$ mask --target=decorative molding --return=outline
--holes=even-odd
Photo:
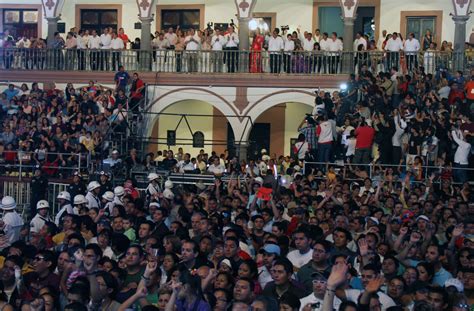
[[[148,18],[152,17],[153,8],[155,3],[155,0],[136,0],[137,6],[138,6],[139,16],[141,18]]]
[[[51,18],[56,18],[60,17],[65,1],[66,0],[41,0],[43,8],[45,19]]]
[[[470,12],[469,10],[472,0],[452,0],[452,2],[454,10],[454,16],[469,16]]]
[[[236,107],[240,112],[241,115],[243,111],[246,107],[247,107],[249,103],[247,95],[247,87],[237,87],[236,90],[236,97],[234,102],[233,102]]]
[[[75,27],[78,29],[82,28],[81,27],[81,10],[86,9],[92,9],[105,10],[103,9],[117,10],[117,29],[121,28],[122,26],[122,5],[120,4],[76,4],[75,7]],[[98,31],[98,35],[100,35],[100,30],[96,30]]]
[[[256,4],[257,0],[234,0],[236,6],[237,12],[237,17],[240,18],[251,18],[253,10]]]
[[[357,8],[360,1],[358,0],[339,0],[341,8],[343,18],[355,18],[356,16]]]
[[[156,31],[161,31],[162,10],[199,10],[200,12],[200,24],[201,28],[205,28],[205,5],[203,4],[198,4],[190,5],[192,4],[184,5],[162,5],[158,4],[156,7]]]
[[[435,17],[436,19],[435,21],[434,40],[439,47],[441,43],[442,34],[443,16],[443,10],[428,10],[424,11],[400,11],[400,33],[404,36],[406,36],[407,28],[407,17]],[[421,43],[421,38],[416,38],[419,39]]]
[[[42,24],[44,12],[42,4],[4,4],[0,3],[0,31],[3,31],[3,9],[36,9],[38,13],[38,17],[37,28],[38,37],[42,37]]]

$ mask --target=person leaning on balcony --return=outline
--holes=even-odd
[[[279,33],[279,29],[275,28],[272,33],[272,35],[269,40],[268,43],[268,51],[270,54],[270,67],[271,73],[280,73],[281,71],[281,52],[284,48],[284,43],[282,38],[278,35]]]
[[[228,72],[235,72],[238,66],[238,57],[237,53],[239,44],[239,39],[238,34],[234,32],[236,31],[232,25],[228,27],[227,33],[225,36],[225,50],[228,51],[226,54],[224,62],[227,62],[227,66]]]
[[[328,51],[330,52],[329,65],[329,73],[334,74],[336,74],[338,70],[340,58],[340,53],[343,49],[343,42],[337,36],[337,32],[332,32],[331,37],[328,41],[327,48],[328,46]]]
[[[164,36],[168,41],[170,44],[170,49],[175,49],[175,47],[178,41],[178,37],[174,31],[174,30],[171,26],[167,31]]]
[[[408,71],[412,72],[411,71],[418,66],[418,53],[420,49],[420,44],[418,40],[414,37],[414,33],[410,33],[407,40],[405,41],[404,46],[404,50],[406,55]]]
[[[90,56],[90,62],[91,70],[96,70],[99,68],[100,56],[100,52],[98,51],[100,48],[101,41],[99,35],[98,37],[97,32],[96,30],[92,30],[92,34],[89,39],[88,44],[88,48],[93,51],[91,51]]]
[[[225,38],[221,33],[220,29],[216,28],[213,37],[212,35],[211,44],[212,50],[213,52],[211,62],[212,60],[213,71],[216,72],[221,72],[222,70],[223,52],[222,52],[225,44],[226,44]]]
[[[67,35],[65,44],[66,52],[66,70],[74,70],[75,57],[76,53],[77,45],[77,39],[71,31]]]
[[[109,51],[112,38],[111,33],[112,33],[112,29],[110,27],[106,27],[100,37],[100,48],[102,49],[101,53],[100,62],[100,70],[109,70]]]
[[[399,52],[404,49],[403,48],[403,43],[396,32],[394,32],[391,37],[387,40],[385,47],[385,51],[387,51],[387,63],[388,68],[399,65]]]
[[[284,44],[284,69],[286,73],[291,73],[291,62],[292,54],[294,53],[295,49],[295,43],[293,39],[291,34],[287,34],[285,37],[286,32],[285,30],[283,34]]]
[[[186,56],[188,59],[188,72],[197,72],[198,66],[197,62],[198,58],[197,51],[201,50],[200,49],[201,40],[199,36],[198,36],[193,28],[192,27],[189,31],[188,29],[187,35],[184,42],[186,47]]]
[[[80,29],[76,39],[77,39],[77,48],[78,66],[78,70],[85,70],[86,62],[85,54],[86,52],[88,40],[88,34],[86,37],[85,31],[81,29]]]

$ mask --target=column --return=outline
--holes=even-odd
[[[151,22],[153,21],[153,17],[140,17],[141,25],[141,29],[140,56],[141,69],[147,71],[151,70],[151,58]]]
[[[236,154],[239,161],[246,160],[247,162],[247,152],[248,146],[247,142],[241,142],[236,144]]]
[[[238,29],[239,37],[239,49],[244,51],[248,51],[249,49],[249,41],[250,36],[249,27],[250,18],[240,18],[238,19],[239,23],[239,31]]]
[[[454,61],[453,66],[453,70],[464,70],[465,62],[465,50],[466,28],[466,23],[469,19],[469,15],[465,16],[454,16],[452,17],[455,24],[454,46],[453,61]]]
[[[47,19],[48,26],[47,43],[47,47],[52,49],[54,40],[54,35],[57,31],[58,22],[60,19],[59,15],[55,17],[50,17],[45,19]]]
[[[343,47],[342,64],[341,73],[350,73],[354,72],[354,56],[352,52],[353,50],[353,44],[354,36],[353,38],[354,28],[354,22],[356,18],[355,16],[353,17],[344,17],[343,20],[344,24]]]

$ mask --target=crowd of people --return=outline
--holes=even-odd
[[[239,37],[237,27],[232,24],[226,29],[208,27],[204,30],[172,28],[150,34],[152,55],[137,51],[142,48],[140,38],[131,41],[123,28],[115,29],[108,27],[102,30],[94,30],[71,28],[64,38],[58,31],[51,40],[53,50],[47,51],[45,39],[22,36],[15,38],[7,30],[0,34],[0,53],[1,65],[7,69],[41,69],[52,68],[70,70],[99,70],[115,71],[121,64],[130,67],[145,64],[140,67],[144,70],[183,72],[241,72],[260,73],[264,72],[277,73],[325,73],[334,74],[343,71],[342,56],[352,58],[350,54],[343,54],[343,38],[335,32],[329,34],[318,29],[313,32],[297,30],[290,32],[288,28],[276,28],[270,31],[264,31],[257,28],[251,32],[251,51],[239,52]],[[377,43],[373,37],[361,32],[357,33],[352,44],[353,57],[350,61],[350,69],[367,65],[371,71],[386,70],[393,66],[397,66],[404,72],[410,72],[421,64],[427,72],[433,73],[440,68],[449,68],[453,66],[452,55],[453,51],[452,42],[443,41],[438,48],[434,35],[428,29],[422,38],[415,38],[415,33],[408,33],[406,40],[401,33],[388,34],[384,29]],[[474,58],[474,48],[466,42],[466,58],[469,64]]]

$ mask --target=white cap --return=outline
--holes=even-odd
[[[301,169],[302,168],[298,165],[295,165],[293,168],[295,172],[299,172]]]
[[[14,198],[10,196],[6,196],[2,199],[1,204],[1,208],[4,210],[12,210],[16,208],[16,202]]]
[[[173,188],[173,184],[171,180],[167,180],[164,185],[165,187],[165,189],[169,189]]]
[[[167,188],[167,190],[166,188],[163,192],[163,197],[170,200],[174,199],[174,194],[171,190]]]
[[[101,187],[99,183],[96,181],[92,181],[88,184],[87,191],[89,192],[93,191],[93,190]]]
[[[220,263],[220,265],[224,264],[228,266],[229,268],[233,268],[232,267],[230,260],[226,258],[227,259],[223,259]]]
[[[79,194],[74,197],[73,202],[74,205],[87,204],[88,202],[84,195],[80,194]]]
[[[109,191],[106,191],[102,196],[102,198],[110,202],[112,202],[113,201],[115,196],[113,192]]]
[[[455,278],[450,278],[445,281],[444,286],[446,288],[452,286],[453,286],[456,288],[459,293],[461,293],[464,291],[464,287],[462,282],[459,279]]]
[[[37,210],[42,209],[48,209],[50,206],[48,202],[49,201],[43,200],[41,200],[37,202],[36,208]]]
[[[255,182],[261,184],[262,186],[263,182],[264,182],[262,177],[256,177],[254,180]]]
[[[112,154],[119,154],[118,150],[114,150],[113,149]]]
[[[427,221],[425,222],[430,222],[430,220],[427,216],[423,215],[421,215],[416,218],[417,221],[421,219]]]
[[[124,187],[120,186],[118,186],[114,188],[114,192],[115,196],[120,197],[124,195],[125,193]]]
[[[266,154],[262,156],[262,160],[265,161],[267,161],[271,159],[269,155]]]
[[[159,175],[155,173],[151,173],[147,175],[149,176],[147,178],[149,182],[150,180],[150,182],[154,180],[159,178]]]
[[[57,199],[63,199],[69,201],[71,201],[71,197],[69,193],[70,192],[64,191],[63,191],[58,194]]]
[[[267,153],[267,150],[265,149],[261,149],[261,154],[263,154]]]

